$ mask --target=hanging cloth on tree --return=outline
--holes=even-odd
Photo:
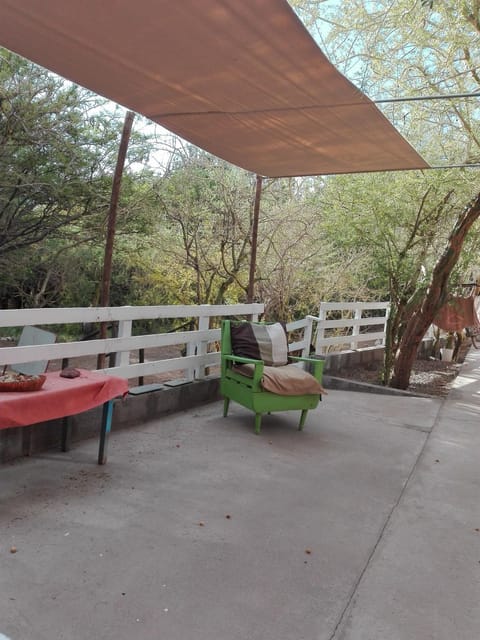
[[[438,327],[446,331],[460,331],[467,327],[472,327],[480,324],[476,307],[478,298],[472,296],[470,297],[451,297],[440,309],[434,318],[433,323]]]

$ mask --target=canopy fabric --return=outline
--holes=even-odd
[[[148,118],[211,153],[245,169],[267,177],[312,175],[423,168],[429,167],[369,99],[335,69],[318,47],[286,0],[124,0],[71,2],[64,0],[0,0],[0,44],[72,81]]]

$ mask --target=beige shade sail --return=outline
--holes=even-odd
[[[234,164],[263,176],[276,177],[427,168],[427,164],[374,105],[328,61],[285,0],[9,0],[0,0],[0,44],[56,73],[156,122],[194,144]]]

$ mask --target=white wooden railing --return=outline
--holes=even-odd
[[[384,346],[386,327],[390,306],[390,302],[367,302],[333,303],[321,302],[319,310],[319,316],[315,347],[315,354],[327,353],[333,346],[333,351],[340,346],[340,350],[344,350],[347,344],[351,350],[372,346]],[[340,319],[330,319],[333,314],[342,315]],[[377,313],[372,316],[372,311]]]
[[[206,305],[86,308],[71,308],[0,310],[0,328],[96,323],[105,322],[117,326],[116,337],[20,347],[4,347],[0,349],[0,366],[43,360],[56,360],[103,354],[112,355],[109,366],[101,371],[129,379],[180,371],[187,381],[204,377],[206,368],[219,365],[218,342],[220,338],[219,319],[225,317],[240,317],[257,319],[264,311],[264,305],[257,303],[232,305]],[[309,355],[313,343],[317,355],[375,345],[385,346],[385,327],[389,310],[389,303],[369,302],[365,303],[321,303],[318,316],[309,315],[305,318],[286,324],[290,337],[289,351]],[[197,330],[132,336],[132,323],[137,320],[151,320],[194,319]],[[132,362],[132,354],[154,347],[183,346],[185,356],[142,362]],[[373,311],[382,315],[364,317],[365,312]],[[216,328],[211,328],[212,318],[216,318]],[[341,315],[341,318],[331,319],[332,314]]]
[[[290,345],[290,350],[302,350],[302,355],[306,355],[314,342],[314,350],[316,355],[323,355],[332,351],[339,352],[350,350],[356,350],[373,346],[384,347],[386,326],[390,306],[389,302],[377,302],[327,303],[321,302],[318,316],[309,315],[305,318],[288,324],[286,328],[290,331],[303,332],[303,338]],[[331,319],[332,315],[340,315],[340,318]],[[373,311],[377,312],[374,316],[370,315]]]
[[[53,325],[99,323],[116,323],[118,327],[117,337],[111,338],[67,342],[45,345],[6,347],[0,348],[0,366],[43,360],[52,360],[104,354],[114,354],[114,364],[101,371],[129,379],[182,370],[186,379],[191,380],[204,377],[206,368],[220,363],[220,355],[217,351],[209,352],[209,345],[220,341],[220,328],[210,328],[211,318],[233,317],[251,317],[255,320],[264,310],[264,304],[161,306],[90,308],[69,308],[0,310],[0,328]],[[132,321],[139,320],[174,319],[195,319],[197,330],[132,336]],[[131,364],[130,352],[156,347],[166,347],[174,345],[185,345],[186,356]]]

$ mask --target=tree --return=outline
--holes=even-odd
[[[448,0],[442,3],[413,3],[409,0],[366,2],[359,0],[335,5],[317,12],[308,1],[296,2],[299,11],[336,65],[361,89],[374,98],[380,98],[478,92],[480,81],[477,43],[480,30],[480,5],[477,0],[464,0],[461,4]],[[346,243],[356,247],[361,240],[371,247],[372,275],[376,274],[377,284],[372,277],[370,283],[383,289],[393,303],[388,330],[384,380],[389,380],[390,370],[395,361],[394,384],[403,384],[410,373],[407,363],[412,354],[408,344],[408,335],[416,344],[417,332],[411,330],[411,321],[422,304],[427,291],[435,290],[436,260],[441,247],[452,228],[449,216],[472,194],[475,175],[467,170],[434,175],[424,172],[401,174],[394,178],[383,176],[354,178],[355,192],[348,188],[343,178],[331,179],[330,186],[338,182],[344,189],[342,202],[352,210],[351,220],[345,220]],[[478,98],[379,105],[390,119],[432,164],[476,162],[480,149]],[[468,269],[472,255],[468,252],[462,258],[459,252],[454,261]],[[469,245],[468,237],[463,235],[461,246]],[[394,182],[399,186],[392,192],[388,185]],[[455,226],[451,240],[455,244]],[[471,240],[476,243],[478,232]],[[363,206],[365,215],[358,213]]]
[[[344,252],[329,235],[328,226],[329,214],[322,202],[322,190],[317,198],[312,193],[316,180],[309,178],[302,180],[298,179],[266,181],[262,199],[257,268],[257,294],[260,300],[265,303],[265,316],[286,322],[318,311],[319,301],[329,299],[342,300],[346,298],[369,295],[361,280],[365,263],[364,250]],[[338,235],[339,223],[336,227]]]
[[[24,248],[58,232],[69,223],[89,213],[92,207],[92,185],[95,184],[98,197],[102,179],[101,158],[92,149],[94,140],[88,139],[82,121],[82,107],[87,107],[79,89],[65,83],[42,69],[6,51],[0,52],[0,177],[0,249],[3,255]],[[106,183],[100,193],[105,197],[108,191]]]
[[[466,237],[472,226],[480,216],[480,194],[458,215],[454,228],[449,237],[447,245],[435,266],[430,283],[425,296],[413,312],[406,326],[401,338],[394,367],[394,374],[392,380],[392,386],[401,389],[407,388],[413,364],[421,341],[439,309],[447,300],[449,277],[459,258]]]
[[[336,248],[334,255],[338,261],[342,255],[351,257],[351,269],[355,271],[358,256],[363,255],[363,263],[359,262],[357,277],[363,279],[364,289],[358,289],[361,299],[390,300],[391,310],[387,326],[383,380],[388,385],[401,338],[411,315],[423,298],[438,256],[442,251],[452,227],[452,220],[473,191],[474,176],[469,170],[451,170],[446,172],[373,174],[368,176],[345,176],[329,179],[316,197],[324,212],[322,226],[326,240]],[[460,260],[461,271],[454,276],[463,282],[464,275],[477,260],[478,232],[472,234],[464,245],[466,249]],[[342,266],[347,262],[344,256]],[[351,287],[350,295],[355,293]]]
[[[105,111],[104,102],[92,94],[5,50],[0,49],[0,271],[0,298],[2,305],[57,303],[65,280],[59,268],[64,262],[60,256],[84,243],[103,242],[103,231],[111,190],[111,176],[117,153],[121,115],[120,110]],[[136,135],[129,156],[138,162],[148,151],[144,137]]]
[[[235,297],[246,290],[246,271],[248,266],[253,189],[251,175],[201,152],[197,152],[173,168],[172,173],[157,182],[156,191],[161,212],[157,227],[162,259],[168,258],[170,267],[176,271],[183,270],[185,281],[190,283],[189,297],[193,302],[219,304],[226,300],[232,288],[236,291]],[[186,291],[183,287],[182,295],[184,303]]]

